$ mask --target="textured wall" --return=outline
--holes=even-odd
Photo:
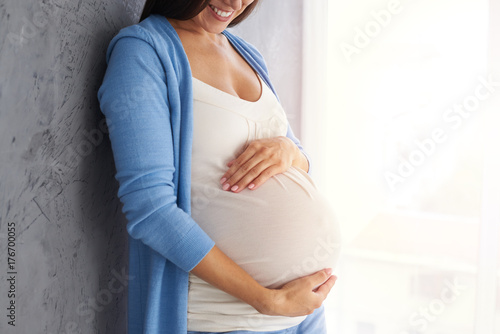
[[[112,36],[121,28],[137,21],[144,0],[74,0],[1,0],[0,5],[0,269],[0,333],[47,333],[59,334],[82,333],[125,333],[125,302],[127,258],[125,223],[118,198],[112,154],[96,96],[105,68],[105,50]],[[264,1],[257,14],[236,31],[260,48],[266,58],[279,93],[296,134],[298,135],[300,96],[301,0],[290,0],[286,7],[275,1]]]
[[[136,20],[142,1],[84,0],[75,1],[53,0],[2,0],[0,4],[0,162],[0,333],[125,333],[124,285],[128,284],[121,273],[126,269],[126,233],[120,204],[116,196],[117,185],[114,179],[114,168],[110,146],[98,107],[96,92],[103,76],[105,65],[104,53],[109,41],[119,28],[130,24]],[[9,325],[8,310],[11,301],[15,301],[15,327]],[[10,251],[15,262],[13,267],[8,267],[9,226],[12,241]]]

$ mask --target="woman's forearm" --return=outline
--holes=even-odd
[[[258,312],[269,315],[298,316],[310,314],[321,305],[335,283],[337,277],[331,275],[331,269],[321,270],[313,274],[296,279],[287,283],[278,289],[269,289],[262,286],[218,248],[214,246],[210,251],[190,272],[219,289],[241,300],[255,308]]]
[[[219,289],[241,300],[255,308],[258,312],[265,313],[268,311],[270,294],[271,290],[262,286],[238,265],[221,251],[216,245],[210,251],[191,272],[195,275]]]

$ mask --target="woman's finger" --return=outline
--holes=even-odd
[[[318,287],[315,291],[315,293],[321,296],[323,300],[326,299],[326,298],[331,290],[335,284],[337,279],[337,276],[333,275],[329,277],[328,280]]]
[[[224,190],[230,190],[237,192],[243,189],[264,170],[276,162],[272,159],[273,155],[272,150],[265,146],[261,147],[255,151],[255,148],[251,147],[256,145],[249,145],[249,147],[232,163],[230,168],[225,174],[221,180],[222,186]],[[234,169],[234,173],[230,171]],[[224,177],[228,178],[224,181]]]
[[[326,281],[331,275],[332,270],[331,268],[327,268],[316,272],[307,276],[308,282],[310,283],[311,287],[315,287],[318,286]]]
[[[223,174],[219,182],[223,185],[226,183],[233,185],[235,181],[230,178],[237,172],[241,165],[245,163],[254,156],[257,150],[253,145],[249,145],[242,153],[238,155],[238,157],[230,161],[231,165],[229,169]],[[232,181],[232,183],[227,181]]]
[[[235,185],[237,188],[236,193],[247,187],[251,190],[255,189],[274,175],[280,172],[280,168],[276,165],[267,166],[269,164],[265,161],[261,161],[261,162],[245,174]]]
[[[249,183],[251,181],[257,177],[267,166],[268,162],[264,160],[259,159],[254,156],[243,164],[224,182],[222,186],[224,190],[230,190],[234,192],[238,192],[245,188]]]
[[[331,269],[325,269],[289,282],[279,289],[285,294],[283,305],[278,305],[281,309],[280,314],[284,314],[288,315],[292,314],[296,315],[311,314],[316,308],[320,307],[328,295],[334,284],[337,277],[331,275]],[[317,286],[317,290],[312,288]]]
[[[226,164],[229,168],[222,176],[220,180],[223,189],[238,192],[249,186],[249,189],[255,189],[274,175],[285,171],[291,163],[291,156],[287,146],[284,143],[283,138],[278,137],[276,138],[271,138],[255,140],[249,143],[243,151],[237,158],[230,161]]]
[[[258,177],[249,177],[248,179],[244,178],[241,183],[242,188],[247,187],[252,190],[254,190],[258,188],[273,176],[281,172],[282,172],[281,167],[278,165],[273,165],[260,172],[261,173],[256,176]],[[240,182],[238,182],[239,187],[240,186]]]

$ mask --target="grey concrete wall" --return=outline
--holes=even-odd
[[[126,315],[125,311],[127,258],[125,222],[118,199],[111,148],[96,96],[105,68],[105,50],[110,40],[120,28],[137,22],[144,0],[82,0],[76,1],[54,0],[2,0],[0,4],[0,309],[0,333],[51,333],[55,334],[90,333],[125,333]],[[275,1],[264,1],[258,13],[237,30],[263,52],[270,66],[273,78],[297,135],[300,94],[301,0],[290,0],[286,7]]]
[[[115,181],[112,154],[96,96],[105,68],[105,48],[118,29],[136,21],[142,1],[84,0],[75,1],[53,0],[1,0],[0,7],[0,247],[0,333],[125,333],[125,282],[121,276],[127,265],[126,233]],[[15,327],[9,325],[8,310],[11,301],[15,301]],[[8,251],[16,262],[9,268]],[[9,226],[12,241],[9,249]],[[16,294],[9,297],[9,290]]]

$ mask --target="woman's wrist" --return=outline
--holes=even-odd
[[[270,289],[260,286],[260,288],[257,288],[255,293],[251,294],[252,298],[251,300],[247,301],[247,303],[257,310],[259,313],[269,315],[273,314],[274,310],[274,296],[275,290]]]
[[[307,174],[309,171],[309,162],[303,153],[299,150],[299,157],[295,162],[293,165],[293,166],[298,167],[305,171]]]
[[[298,147],[292,140],[287,137],[293,147],[294,153],[294,157],[292,161],[292,166],[300,168],[306,172],[307,173],[309,169],[309,163],[307,159],[300,149]]]
[[[255,299],[254,305],[251,304],[258,312],[262,314],[275,316],[278,315],[283,315],[281,310],[280,305],[282,305],[283,297],[283,291],[279,289],[271,289],[263,287],[262,291],[260,291],[260,295],[257,297]]]

